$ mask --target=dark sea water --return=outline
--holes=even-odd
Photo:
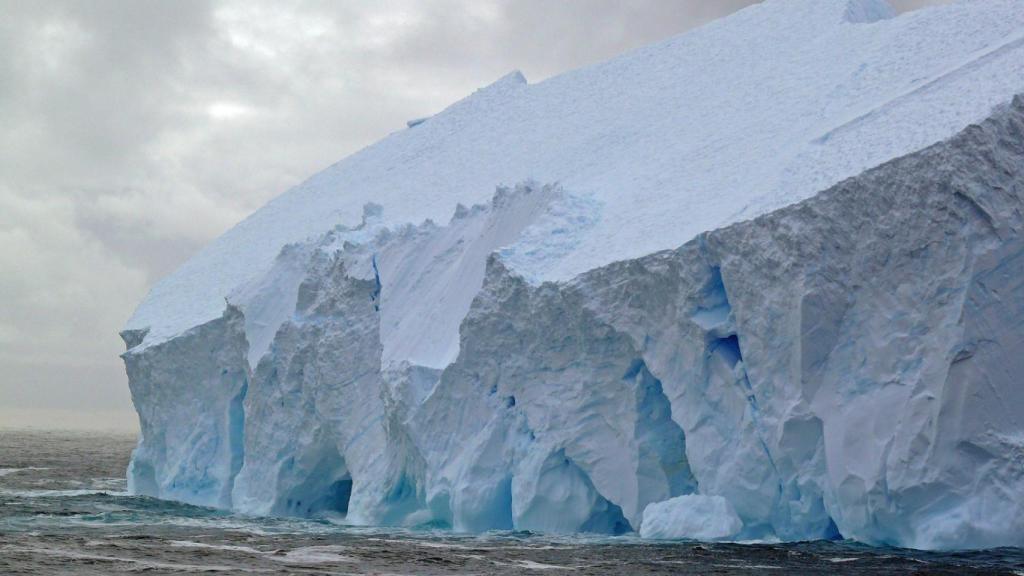
[[[126,435],[49,432],[0,432],[0,575],[41,574],[104,575],[126,573],[167,574],[539,574],[832,574],[1024,574],[1024,549],[1006,549],[945,554],[865,547],[854,543],[744,544],[650,543],[634,538],[561,537],[509,532],[470,536],[442,532],[357,528],[313,520],[252,518],[210,509],[127,495],[124,473],[135,438]]]

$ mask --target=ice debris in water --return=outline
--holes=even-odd
[[[707,541],[725,539],[737,535],[742,528],[742,522],[733,508],[726,499],[720,496],[685,495],[658,502],[648,504],[643,513],[643,522],[639,532],[641,537],[655,539],[690,539]]]

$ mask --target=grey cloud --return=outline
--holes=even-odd
[[[137,153],[157,137],[162,127],[175,117],[168,101],[179,89],[173,80],[180,72],[180,53],[207,34],[205,15],[197,2],[168,3],[146,2],[118,3],[112,2],[12,3],[3,7],[6,23],[2,34],[15,49],[8,53],[13,81],[5,87],[4,112],[17,128],[7,138],[28,137],[27,141],[5,142],[3,147],[15,154],[5,154],[1,164],[7,177],[23,185],[54,181],[73,186],[88,182],[106,183],[107,174],[121,172]]]

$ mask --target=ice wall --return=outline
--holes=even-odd
[[[1024,317],[1024,99],[1018,98],[954,137],[851,178],[798,203],[705,234],[676,248],[609,264],[561,282],[536,282],[508,264],[539,238],[555,238],[540,250],[563,250],[557,222],[589,222],[590,204],[564,187],[529,184],[499,192],[491,203],[461,210],[445,226],[374,227],[372,206],[360,228],[342,228],[280,252],[279,259],[296,258],[301,273],[290,314],[267,314],[279,322],[254,368],[246,335],[247,310],[269,310],[252,297],[226,305],[223,315],[160,344],[142,345],[145,333],[125,331],[126,363],[143,433],[129,472],[132,489],[138,493],[258,513],[344,517],[348,522],[447,526],[457,530],[522,529],[558,532],[642,533],[646,510],[682,510],[659,502],[724,502],[742,525],[732,538],[842,538],[927,549],[1024,545],[1024,413],[1024,335],[1019,328]],[[442,321],[437,342],[406,341],[387,311],[409,305],[398,321],[417,311],[416,293],[441,295],[451,286],[450,309],[463,315],[456,334]],[[455,351],[444,363],[421,362],[412,351],[432,348]]]

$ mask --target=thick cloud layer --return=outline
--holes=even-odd
[[[753,0],[661,0],[561,2],[542,0],[391,0],[372,2],[311,0],[286,2],[113,0],[30,2],[0,0],[0,231],[0,425],[134,427],[117,332],[150,285],[207,242],[278,193],[326,165],[405,125],[405,120],[429,114],[511,70],[520,68],[531,82],[672,35],[750,4]],[[903,0],[902,10],[935,2]]]

